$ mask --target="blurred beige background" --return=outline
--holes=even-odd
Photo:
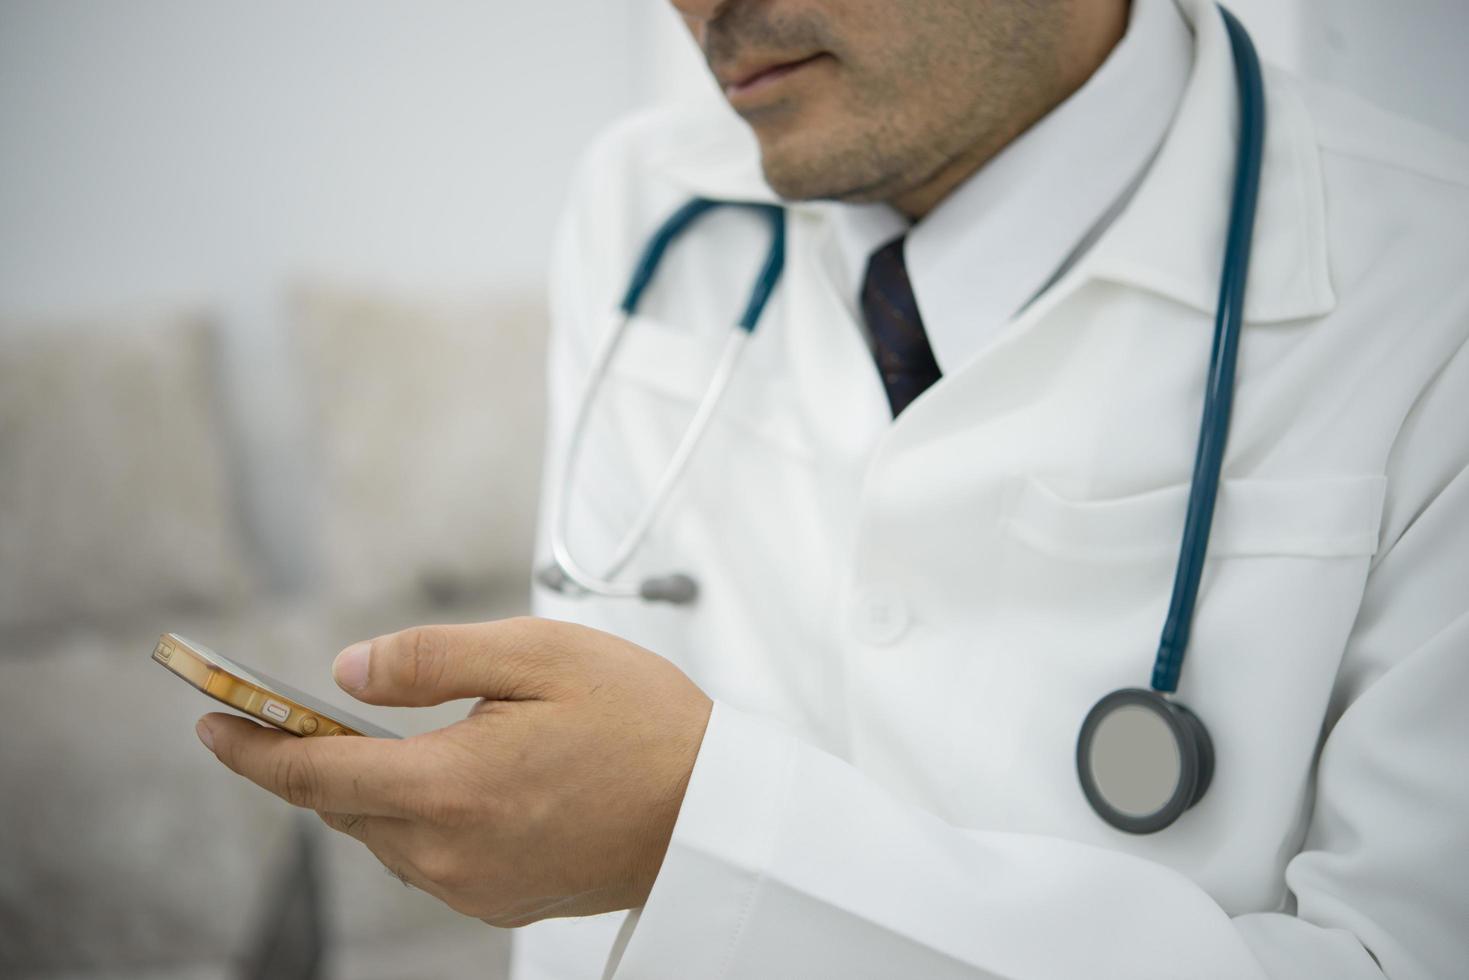
[[[352,840],[302,829],[285,806],[227,774],[196,744],[191,723],[209,704],[148,662],[156,634],[172,629],[313,691],[330,692],[329,659],[348,642],[419,622],[487,619],[525,610],[539,461],[545,260],[560,199],[582,146],[612,117],[643,103],[711,92],[663,0],[566,0],[553,4],[468,0],[132,0],[0,0],[0,977],[194,978],[315,975],[349,978],[503,977],[508,937],[399,886]],[[1461,96],[1469,87],[1457,48],[1469,27],[1461,0],[1238,0],[1267,56],[1469,137]],[[432,712],[362,711],[405,734],[460,717],[462,704]],[[279,957],[315,941],[324,967],[293,973]]]
[[[571,0],[554,4],[364,0],[136,0],[0,0],[0,977],[291,977],[293,965],[267,961],[272,943],[312,942],[278,926],[282,909],[314,928],[307,898],[316,894],[327,976],[355,978],[503,976],[507,937],[398,885],[356,842],[321,832],[303,855],[289,808],[225,773],[196,742],[191,725],[211,704],[148,661],[156,634],[174,629],[309,690],[330,693],[330,657],[348,642],[419,622],[489,619],[525,611],[540,456],[545,261],[560,200],[581,149],[607,121],[660,93],[672,16],[655,3]],[[422,713],[362,710],[405,734],[462,717],[459,705]]]

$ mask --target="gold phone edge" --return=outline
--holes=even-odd
[[[173,634],[163,634],[154,648],[152,659],[206,695],[259,721],[298,737],[363,736],[360,732],[335,720],[308,709],[278,692],[270,691],[242,679],[207,661]],[[288,707],[288,716],[279,720],[262,712],[267,701]]]

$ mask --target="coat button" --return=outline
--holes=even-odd
[[[868,587],[859,591],[854,598],[852,609],[852,628],[856,637],[863,642],[875,645],[888,645],[900,638],[906,630],[910,621],[909,611],[901,596],[896,590],[885,587]]]

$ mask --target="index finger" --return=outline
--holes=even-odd
[[[421,766],[409,766],[403,741],[350,736],[333,738],[301,738],[267,728],[241,717],[212,713],[199,720],[199,735],[220,761],[230,769],[295,806],[310,809],[379,816],[401,817],[409,815],[406,803],[413,798],[414,787],[421,778]]]

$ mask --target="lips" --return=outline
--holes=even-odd
[[[715,73],[724,90],[727,96],[733,98],[753,92],[773,83],[809,65],[823,57],[823,52],[799,58],[780,61],[767,61],[746,65],[739,65]]]

